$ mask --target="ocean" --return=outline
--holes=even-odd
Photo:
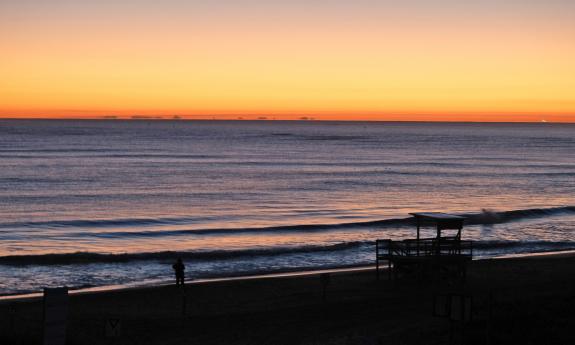
[[[185,260],[187,279],[194,279],[358,266],[374,264],[374,239],[413,237],[415,233],[408,212],[441,211],[468,216],[462,237],[475,241],[474,253],[476,258],[575,249],[575,125],[544,123],[527,124],[264,121],[0,120],[0,295],[34,292],[53,285],[75,288],[156,284],[173,278],[171,265],[178,256]]]

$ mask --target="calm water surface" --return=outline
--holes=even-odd
[[[247,121],[32,121],[1,120],[0,129],[0,294],[36,291],[45,286],[65,285],[79,287],[119,284],[143,284],[171,278],[170,263],[180,254],[188,265],[188,277],[195,278],[367,264],[373,261],[373,239],[411,237],[414,231],[405,219],[408,212],[423,211],[453,212],[471,217],[463,237],[477,240],[478,256],[556,250],[575,249],[575,125],[562,124],[514,124],[378,123]]]

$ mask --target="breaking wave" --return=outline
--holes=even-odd
[[[341,243],[325,246],[302,246],[231,250],[193,251],[168,251],[139,253],[107,254],[84,252],[53,254],[27,255],[17,255],[0,257],[0,264],[9,265],[51,265],[74,264],[101,263],[117,263],[147,260],[172,260],[176,257],[180,257],[184,259],[203,260],[221,260],[245,257],[258,257],[287,254],[306,253],[315,253],[325,251],[338,251],[372,245],[371,241],[358,241],[352,242]]]
[[[110,231],[74,233],[75,236],[127,237],[134,236],[148,237],[186,235],[192,234],[203,235],[280,232],[304,232],[327,231],[342,229],[367,228],[376,228],[380,229],[413,226],[413,217],[397,218],[369,221],[336,223],[332,224],[308,224],[245,228],[217,228],[173,230]],[[90,229],[107,228],[134,228],[152,226],[167,226],[192,224],[206,219],[199,217],[167,217],[165,218],[139,218],[91,220],[67,220],[57,221],[0,223],[0,229],[5,229],[18,227],[31,228],[86,228]],[[486,210],[478,213],[463,213],[458,215],[466,217],[465,225],[498,224],[512,222],[527,219],[541,218],[569,214],[575,214],[575,206],[565,206],[561,207],[525,209],[498,212]]]
[[[62,265],[104,263],[124,263],[138,261],[171,261],[178,256],[186,260],[200,261],[205,260],[226,260],[242,258],[260,258],[268,256],[274,256],[294,254],[315,254],[323,252],[335,252],[349,250],[356,250],[367,251],[374,250],[374,241],[353,241],[323,246],[319,245],[311,245],[288,247],[277,247],[236,250],[184,251],[170,251],[135,253],[109,254],[85,252],[31,255],[14,255],[0,257],[0,265],[18,266],[33,265]],[[575,250],[575,242],[565,241],[474,241],[473,246],[475,253],[514,253],[571,250]]]

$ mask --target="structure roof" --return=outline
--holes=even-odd
[[[461,221],[465,220],[465,217],[460,216],[446,213],[438,212],[421,212],[417,213],[409,213],[415,217],[424,219],[428,220],[439,221]]]

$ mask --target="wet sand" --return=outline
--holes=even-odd
[[[171,286],[131,289],[71,295],[68,328],[68,344],[448,344],[451,337],[453,343],[478,344],[570,344],[575,342],[575,254],[550,255],[475,261],[469,265],[467,281],[463,284],[443,281],[425,282],[409,279],[393,282],[387,281],[385,273],[378,282],[373,270],[331,273],[324,300],[321,276],[317,274],[309,275],[208,282],[187,285],[184,289]],[[0,344],[40,344],[42,329],[42,301],[38,299],[0,302]],[[433,315],[434,295],[446,293],[462,293],[473,297],[472,320],[464,325]],[[121,335],[114,338],[106,337],[106,322],[110,319],[121,319]]]

